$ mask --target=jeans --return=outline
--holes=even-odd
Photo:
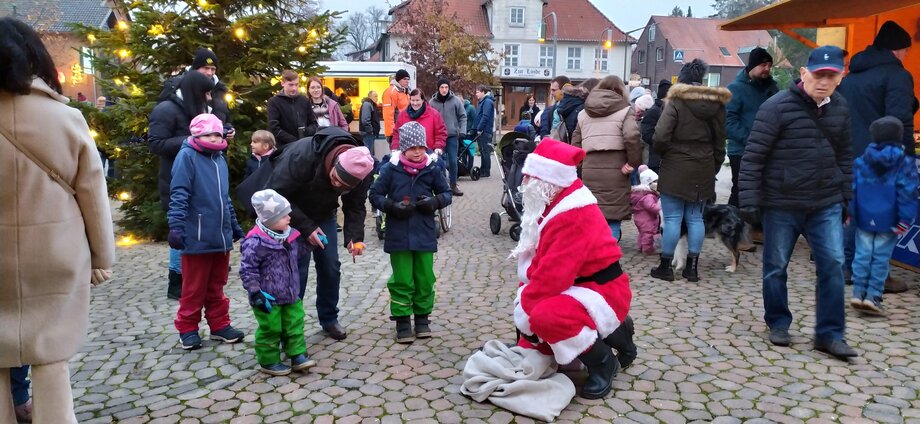
[[[855,223],[851,223],[848,225],[844,225],[843,232],[844,267],[844,272],[850,272],[852,275],[852,269],[856,247],[856,234],[857,232]]]
[[[328,239],[328,244],[322,249],[314,247],[312,251],[312,256],[315,262],[315,268],[317,275],[316,300],[316,306],[319,322],[321,326],[337,323],[339,293],[341,273],[340,272],[341,264],[338,257],[338,241],[336,220],[334,216],[323,221],[318,222],[319,226]],[[303,255],[298,262],[298,266],[300,274],[300,299],[304,298],[308,275],[311,255]]]
[[[25,365],[26,366],[10,368],[11,391],[14,405],[19,406],[26,403],[30,397],[29,393],[30,381],[28,380],[29,366]]]
[[[889,272],[889,264],[897,239],[894,233],[874,233],[856,229],[856,244],[855,254],[852,265],[853,296],[860,299],[864,298],[871,300],[875,298],[881,299],[884,292],[885,281]]]
[[[448,136],[446,143],[445,151],[449,172],[449,182],[452,186],[457,182],[458,174],[458,164],[459,142],[459,136]]]
[[[481,172],[481,176],[486,177],[490,176],[491,164],[491,156],[493,149],[492,143],[493,135],[491,131],[480,133],[478,140],[478,144],[481,154],[481,164],[480,168]]]
[[[182,273],[181,264],[181,260],[182,250],[172,249],[174,248],[169,248],[169,265],[168,267],[170,271],[176,272],[180,274]]]
[[[787,267],[798,237],[804,235],[814,255],[817,277],[815,319],[815,342],[829,342],[843,339],[845,330],[844,290],[843,277],[843,227],[841,223],[841,204],[834,204],[816,211],[804,211],[763,208],[763,285],[762,289],[765,312],[764,319],[770,329],[788,329],[793,318],[788,306]]]
[[[702,216],[703,202],[689,202],[676,197],[661,193],[660,198],[664,220],[664,228],[662,238],[662,256],[673,257],[676,246],[681,236],[681,223],[687,222],[688,254],[697,255],[701,252],[705,235],[705,227]]]
[[[742,157],[743,156],[728,156],[731,168],[732,186],[728,204],[739,207],[739,175]]]
[[[374,170],[376,171],[379,167],[379,161],[375,154],[375,144],[376,136],[372,134],[363,134],[362,138],[364,146],[367,147],[371,155],[374,160]]]
[[[608,220],[607,223],[611,230],[612,236],[619,242],[621,235],[621,221],[615,220]]]

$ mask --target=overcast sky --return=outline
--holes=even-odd
[[[616,25],[624,32],[643,27],[651,15],[668,15],[675,6],[679,6],[686,12],[688,6],[691,6],[695,17],[705,17],[714,13],[711,5],[714,0],[589,0],[596,6]],[[362,11],[372,6],[388,8],[401,2],[397,0],[350,0],[346,2],[339,0],[320,0],[322,9]],[[632,36],[636,37],[642,32],[638,31]],[[455,1],[474,1],[472,0],[451,0]],[[560,26],[564,23],[560,22]]]

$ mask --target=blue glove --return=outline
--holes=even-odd
[[[250,305],[255,308],[259,309],[266,313],[271,313],[272,307],[271,301],[276,299],[270,294],[260,290],[259,292],[255,292],[250,295]]]
[[[183,250],[186,246],[184,240],[184,231],[178,228],[170,229],[167,240],[170,247],[177,250]]]

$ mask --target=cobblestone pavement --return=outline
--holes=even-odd
[[[234,252],[231,280],[227,287],[234,325],[248,333],[244,343],[229,346],[206,341],[202,349],[188,353],[176,347],[177,336],[172,323],[178,304],[165,298],[167,251],[164,243],[144,244],[119,249],[116,280],[93,291],[90,332],[86,346],[71,362],[77,418],[86,423],[308,423],[487,422],[492,424],[533,421],[459,395],[464,361],[488,339],[513,340],[511,305],[517,283],[508,254],[514,243],[509,239],[507,220],[498,236],[488,230],[488,214],[499,209],[501,181],[494,177],[476,182],[460,180],[466,196],[454,199],[454,227],[440,239],[440,250],[436,257],[437,299],[432,321],[436,337],[406,346],[394,343],[394,324],[387,319],[389,262],[369,227],[368,252],[353,264],[343,250],[341,320],[349,329],[348,339],[340,343],[321,335],[310,295],[306,327],[309,354],[319,363],[307,373],[273,378],[257,372],[252,343],[255,325],[237,275],[238,255]],[[616,377],[613,393],[604,400],[575,399],[556,421],[569,423],[690,422],[813,423],[920,422],[920,314],[916,286],[908,293],[886,296],[889,318],[865,318],[848,309],[848,340],[862,355],[848,365],[811,350],[814,316],[814,274],[803,242],[789,268],[793,345],[785,349],[768,344],[762,318],[759,254],[743,254],[741,268],[733,275],[723,270],[729,259],[713,240],[707,240],[700,264],[703,281],[663,283],[646,276],[656,258],[641,255],[636,250],[634,225],[624,222],[624,267],[630,274],[635,295],[632,307],[640,353],[637,363]],[[910,281],[917,276],[897,269],[894,276]],[[579,384],[585,375],[574,373],[573,378]],[[307,295],[314,293],[312,280]]]

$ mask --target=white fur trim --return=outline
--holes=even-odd
[[[521,305],[521,296],[526,284],[523,284],[518,288],[516,297],[514,301],[514,321],[516,328],[525,334],[532,335],[533,333],[530,327],[529,316],[523,309]]]
[[[573,298],[582,304],[594,322],[601,337],[606,337],[615,331],[619,327],[620,323],[615,312],[606,301],[598,292],[584,287],[572,286],[561,293]]]
[[[598,203],[596,198],[587,187],[584,186],[574,191],[561,200],[543,219],[540,223],[539,227],[541,231],[551,219],[560,214],[567,211]]]
[[[529,283],[529,280],[527,276],[527,272],[532,262],[534,256],[534,252],[524,252],[518,257],[517,273],[519,280],[524,283]]]
[[[395,151],[391,151],[389,162],[390,163],[395,166],[400,164],[399,163],[399,157],[401,153],[397,150],[393,150]]]
[[[575,336],[549,345],[552,349],[557,363],[562,364],[566,364],[570,363],[594,344],[598,336],[598,332],[586,326]]]
[[[554,160],[535,154],[529,154],[525,162],[522,171],[523,174],[533,176],[550,183],[562,187],[569,187],[577,178],[577,170],[575,166],[569,166]]]

